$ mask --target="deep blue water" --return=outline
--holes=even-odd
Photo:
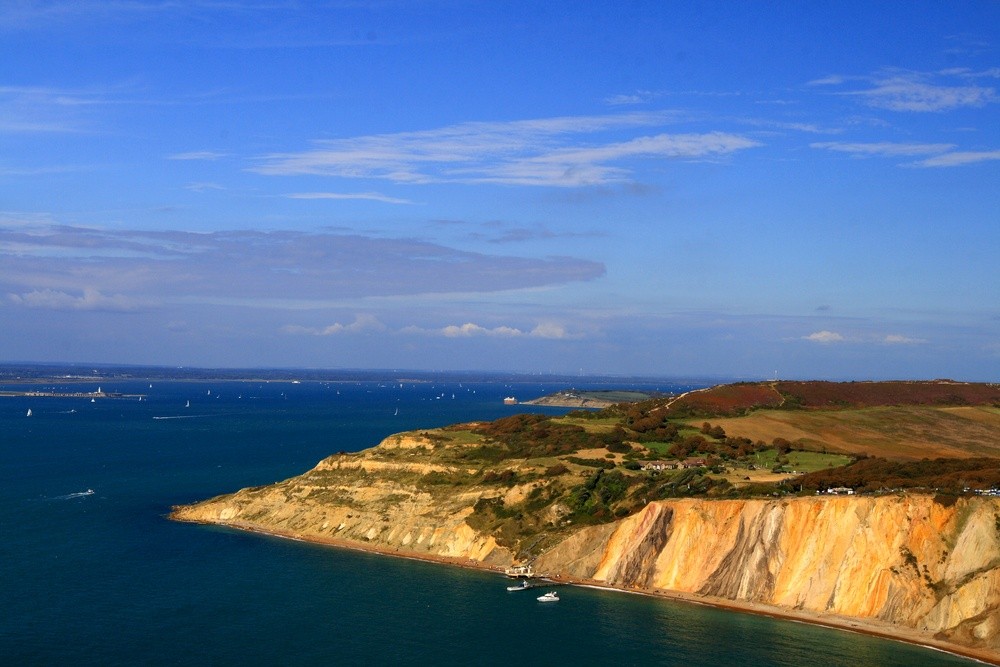
[[[173,523],[163,518],[171,506],[299,474],[332,452],[362,450],[396,431],[512,414],[501,398],[513,394],[525,400],[566,386],[444,382],[410,383],[164,382],[101,382],[102,390],[147,394],[149,400],[0,398],[0,663],[12,665],[199,665],[430,664],[812,665],[967,665],[971,662],[897,642],[693,605],[585,588],[563,588],[558,605],[537,604],[533,593],[506,593],[506,581],[492,574],[317,546],[212,527]],[[98,383],[45,388],[94,392]]]

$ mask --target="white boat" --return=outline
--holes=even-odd
[[[189,399],[186,403],[185,407],[188,408],[190,407],[190,403]]]
[[[522,580],[519,585],[511,586],[506,587],[506,590],[510,592],[525,590],[531,587],[527,580]]]
[[[29,408],[27,411],[26,415],[27,417],[31,417],[32,415],[32,410]]]
[[[553,591],[538,597],[537,600],[540,602],[556,602],[560,600],[557,593]]]

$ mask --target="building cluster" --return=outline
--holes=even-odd
[[[694,468],[707,466],[707,462],[705,458],[689,458],[682,460],[667,460],[649,461],[643,462],[642,470],[654,471],[673,470]]]

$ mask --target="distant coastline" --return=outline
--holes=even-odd
[[[661,393],[618,390],[596,390],[580,391],[572,389],[558,392],[522,402],[523,404],[541,406],[575,408],[601,409],[622,403],[633,403],[666,395]]]
[[[102,391],[90,392],[73,392],[43,391],[37,390],[15,391],[4,390],[0,392],[0,397],[21,397],[44,398],[72,398],[93,399],[97,398],[108,399],[126,399],[145,398],[146,394],[130,394],[115,392],[106,392]]]

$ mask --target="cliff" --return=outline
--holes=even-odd
[[[674,591],[884,622],[957,644],[997,652],[1000,644],[1000,501],[988,498],[963,498],[946,507],[925,494],[903,496],[807,498],[780,500],[681,500],[650,503],[644,510],[619,522],[599,546],[588,543],[585,550],[600,552],[600,560],[567,568],[570,574],[619,587]],[[578,561],[581,545],[564,542],[539,558],[536,566],[543,571],[558,571]]]
[[[684,594],[706,600],[768,605],[771,610],[832,615],[906,629],[917,639],[979,649],[1000,663],[1000,499],[974,496],[940,503],[930,496],[907,494],[875,497],[815,497],[737,500],[681,499],[651,502],[624,520],[581,528],[563,520],[558,501],[535,517],[542,528],[531,537],[537,572],[623,588]],[[515,471],[530,482],[501,487],[482,482],[483,474],[426,433],[394,436],[367,452],[331,456],[305,474],[274,485],[248,489],[192,505],[174,508],[173,519],[217,524],[402,555],[500,567],[514,563],[517,549],[503,533],[475,520],[484,500],[514,508],[560,483],[530,474],[530,466],[522,459]]]
[[[432,441],[415,434],[388,437],[380,446],[360,455],[345,454],[328,457],[307,473],[274,485],[250,488],[192,505],[175,507],[170,517],[176,520],[221,524],[244,529],[280,534],[315,541],[341,542],[384,551],[402,551],[411,555],[473,560],[484,563],[508,564],[513,560],[510,552],[498,545],[495,538],[473,530],[465,521],[482,492],[474,489],[447,493],[436,493],[435,485],[422,485],[419,481],[429,476],[468,473],[459,467],[425,462],[423,457],[407,457],[408,450],[425,450],[433,445]],[[417,460],[399,460],[400,456]]]

